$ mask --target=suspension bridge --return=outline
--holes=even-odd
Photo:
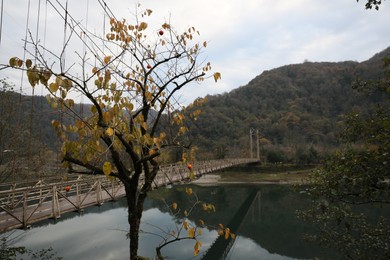
[[[96,205],[101,205],[107,201],[116,200],[125,196],[125,190],[121,182],[116,179],[109,179],[105,176],[71,175],[64,179],[58,178],[42,179],[20,183],[8,183],[0,184],[0,232],[18,228],[27,228],[34,223],[50,218],[57,219],[63,214],[69,212],[82,212],[85,208]],[[39,43],[39,38],[43,34],[43,47],[50,46],[46,41],[46,34],[51,35],[46,29],[47,17],[48,13],[57,15],[64,24],[64,40],[60,63],[65,68],[65,60],[72,60],[72,56],[65,57],[65,49],[67,45],[67,36],[71,30],[83,50],[79,53],[85,53],[88,47],[95,58],[96,64],[96,57],[104,56],[107,51],[112,51],[105,45],[100,47],[90,38],[86,32],[95,31],[88,27],[89,7],[87,2],[85,18],[85,23],[75,19],[68,8],[68,0],[65,5],[57,1],[46,1],[42,13],[40,0],[35,9],[31,11],[36,13],[36,31],[34,35],[35,42]],[[192,181],[189,170],[185,164],[177,164],[162,166],[153,183],[153,189],[172,184]],[[198,162],[193,163],[193,170],[196,178],[209,173],[237,165],[258,162],[258,159],[229,159]],[[239,228],[249,209],[258,196],[254,193],[249,195],[234,217],[230,225],[233,232],[238,232]],[[225,257],[233,244],[234,240],[228,242],[217,240],[215,246],[211,247],[205,259],[212,259],[215,254]],[[103,12],[103,36],[106,32],[104,24],[109,17],[115,17],[104,0],[97,0]],[[34,23],[30,16],[30,1],[28,1],[26,28],[24,38],[24,57],[27,49],[26,45],[30,28],[29,24]],[[33,132],[34,104],[35,91],[33,87],[32,92],[30,120],[30,128],[29,133]],[[3,15],[3,8],[1,4],[0,39],[0,45],[7,47],[7,44],[1,43]],[[252,136],[256,130],[250,129],[250,154],[253,158],[252,148],[253,144]],[[257,129],[257,156],[259,159],[259,135]],[[21,76],[20,93],[26,92]],[[63,113],[60,109],[57,116],[62,119]],[[223,249],[214,250],[220,242]],[[19,129],[21,118],[21,112],[19,112],[18,127]],[[41,85],[41,95],[43,96],[44,89]],[[83,114],[81,105],[79,113]],[[29,143],[32,143],[31,133]],[[40,113],[43,113],[42,104]],[[58,27],[54,34],[57,35]],[[242,216],[240,212],[246,212]],[[79,8],[79,2],[76,7]]]
[[[27,228],[32,224],[39,221],[50,218],[59,219],[63,213],[76,211],[81,212],[84,208],[96,205],[100,205],[107,201],[116,200],[125,196],[125,191],[124,187],[118,179],[110,180],[105,176],[97,176],[77,175],[66,180],[57,178],[37,180],[28,182],[0,184],[0,232],[18,228]],[[159,173],[154,180],[153,187],[156,188],[172,184],[184,182],[191,182],[190,172],[186,164],[174,164],[162,166]],[[198,162],[194,162],[192,170],[197,179],[205,174],[242,164],[254,163],[258,161],[257,159],[224,159]]]

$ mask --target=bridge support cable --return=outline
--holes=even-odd
[[[5,0],[1,0],[1,4],[0,15],[1,16],[0,19],[0,44],[1,46],[2,32],[3,16],[4,12],[3,11],[3,1]]]

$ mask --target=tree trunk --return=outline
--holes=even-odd
[[[137,197],[132,190],[128,192],[126,189],[126,194],[128,206],[128,222],[130,226],[130,231],[129,235],[130,241],[130,260],[134,260],[139,259],[138,254],[139,240],[139,236],[140,226],[142,215],[144,203],[147,194],[139,194]]]
[[[140,218],[136,217],[135,214],[130,217],[129,216],[130,232],[130,260],[134,260],[138,259],[139,234],[140,222]]]

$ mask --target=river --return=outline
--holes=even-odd
[[[260,185],[256,186],[240,185],[206,186],[208,187],[179,185],[171,188],[161,188],[151,193],[145,204],[141,227],[139,255],[151,258],[155,257],[155,248],[163,241],[161,236],[176,229],[176,224],[183,221],[185,209],[189,209],[194,203],[194,195],[190,196],[185,192],[185,188],[191,187],[194,193],[201,200],[215,205],[216,211],[207,213],[200,209],[192,212],[188,217],[189,225],[199,225],[199,218],[211,226],[216,226],[220,223],[227,224],[251,191],[256,190],[260,194],[254,202],[242,224],[235,241],[228,255],[228,259],[311,259],[328,256],[328,252],[303,240],[303,234],[313,231],[311,227],[297,218],[295,212],[307,206],[307,200],[288,185]],[[32,250],[38,250],[51,247],[57,255],[67,259],[129,259],[129,241],[126,236],[128,228],[126,203],[124,199],[113,202],[105,203],[101,206],[90,207],[81,214],[75,213],[64,214],[59,220],[47,220],[34,225],[28,231],[16,230],[7,233],[14,246],[23,246]],[[199,259],[218,236],[216,229],[210,228],[203,228],[203,233],[199,238],[203,245],[198,256],[193,256],[194,240],[185,240],[173,243],[163,248],[162,253],[169,259]],[[168,206],[175,202],[181,210],[175,217]]]

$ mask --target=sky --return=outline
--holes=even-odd
[[[213,70],[222,73],[222,78],[217,84],[212,80],[188,87],[182,92],[180,101],[185,104],[191,102],[197,97],[202,97],[209,94],[221,94],[245,85],[252,79],[264,71],[290,64],[295,64],[307,61],[318,62],[325,61],[334,62],[350,60],[361,62],[368,59],[377,53],[390,46],[390,3],[384,1],[379,10],[365,10],[364,1],[348,0],[279,0],[275,1],[263,0],[161,0],[157,1],[145,0],[134,1],[124,0],[106,0],[107,5],[117,18],[126,18],[131,21],[138,2],[144,8],[152,9],[153,13],[148,22],[156,27],[168,20],[179,32],[193,25],[200,33],[199,42],[207,41],[208,45],[203,55],[212,64]],[[3,0],[3,7],[0,52],[0,64],[8,63],[9,58],[14,56],[23,57],[23,42],[26,32],[28,5],[30,1],[30,9],[28,27],[34,37],[49,48],[57,48],[63,46],[63,21],[46,0]],[[68,10],[73,17],[91,31],[101,34],[108,24],[108,20],[97,0],[68,0]],[[22,83],[20,72],[13,70],[0,70],[0,76],[15,84],[18,89],[21,84],[23,93],[29,93],[29,84]],[[68,56],[82,51],[80,45],[75,45]],[[60,3],[65,6],[66,0],[50,0],[56,7]]]

